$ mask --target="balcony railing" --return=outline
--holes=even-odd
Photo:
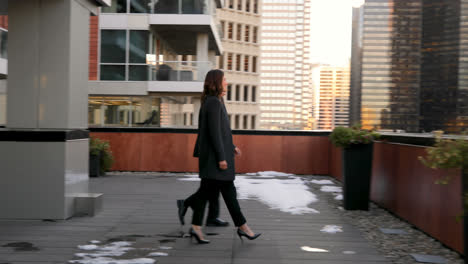
[[[212,14],[213,10],[214,2],[211,0],[157,0],[154,4],[150,4],[151,13],[156,14]]]
[[[149,65],[149,80],[154,81],[203,81],[208,71],[212,69],[213,65],[210,61],[165,61],[164,62],[160,62],[156,65]]]
[[[159,61],[157,62],[150,62],[147,64],[125,64],[105,63],[101,63],[101,74],[100,80],[103,81],[186,81],[190,82],[193,81],[203,81],[207,72],[213,68],[213,64],[209,61]]]
[[[112,0],[112,5],[109,7],[102,7],[102,13],[129,13],[166,14],[215,14],[216,6],[214,0],[131,0],[127,1],[123,0]]]

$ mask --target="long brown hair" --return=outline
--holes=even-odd
[[[224,76],[224,72],[218,69],[213,69],[215,70],[210,70],[207,74],[205,78],[204,85],[203,93],[202,94],[201,101],[202,105],[203,105],[207,97],[211,95],[211,96],[215,96],[219,97],[220,93],[221,95],[223,91],[223,84],[222,86]]]

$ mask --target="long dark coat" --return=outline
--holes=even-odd
[[[233,181],[235,178],[234,146],[228,115],[225,107],[218,97],[214,96],[208,96],[202,106],[199,113],[199,129],[194,151],[194,157],[199,157],[199,176],[203,179],[211,179],[227,181]],[[228,167],[225,171],[219,168],[219,161],[226,160]]]

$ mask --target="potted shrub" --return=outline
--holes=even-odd
[[[349,210],[368,210],[369,206],[370,184],[372,164],[373,145],[373,141],[381,136],[377,133],[372,131],[364,130],[358,125],[351,128],[345,127],[336,127],[332,132],[330,136],[331,142],[336,146],[342,148],[343,174],[343,199],[344,209]]]
[[[89,173],[91,177],[95,177],[105,175],[105,172],[110,170],[114,162],[113,154],[110,149],[110,145],[108,141],[102,140],[98,138],[90,138],[90,162],[89,169],[90,169]]]
[[[461,169],[461,193],[463,204],[463,230],[465,263],[468,263],[468,217],[465,216],[468,211],[468,141],[464,138],[460,137],[455,139],[455,138],[442,138],[443,131],[435,131],[435,137],[436,137],[434,146],[426,148],[427,157],[418,157],[425,166],[434,169],[454,169],[456,168]],[[436,181],[436,184],[448,184],[451,177],[447,176]]]
[[[89,176],[92,177],[96,177],[100,176],[100,151],[98,143],[96,139],[92,138],[90,138],[89,153]]]

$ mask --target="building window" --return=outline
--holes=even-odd
[[[249,88],[246,84],[244,87],[244,101],[247,102],[248,102],[248,92]]]
[[[227,100],[230,101],[232,100],[232,85],[228,85],[227,90],[228,90],[227,93]]]
[[[110,7],[102,7],[101,12],[104,13],[127,13],[127,5],[126,0],[112,0],[111,5]]]
[[[252,102],[256,102],[256,86],[252,86],[251,97]]]
[[[242,0],[237,0],[237,10],[242,11]]]
[[[148,69],[146,63],[146,54],[149,53],[149,32],[145,30],[101,30],[101,49],[100,80],[115,80],[124,81],[128,80],[135,81],[148,81]],[[129,45],[127,46],[127,38],[129,38]],[[127,62],[126,55],[128,51],[128,60]]]
[[[130,13],[150,13],[149,7],[150,1],[151,0],[130,0]]]
[[[257,37],[258,31],[258,27],[253,27],[253,35],[252,39],[253,43],[257,43]]]
[[[245,10],[246,12],[250,12],[250,0],[245,0]]]
[[[223,55],[222,55],[218,57],[218,65],[219,67],[217,68],[222,69],[224,68],[224,59]]]
[[[181,64],[184,65],[188,65],[188,55],[182,55],[181,58],[181,62],[182,60]]]
[[[234,27],[233,23],[228,23],[228,39],[231,39],[232,41],[233,37],[233,27]]]
[[[256,122],[256,117],[254,114],[251,118],[251,129],[256,129],[256,124],[255,126]]]
[[[131,30],[130,33],[129,57],[129,62],[132,63],[140,63],[145,64],[146,62],[146,55],[149,49],[149,42],[148,40],[149,36],[149,32],[146,30]]]
[[[125,63],[125,56],[126,30],[101,30],[101,63]]]
[[[100,70],[100,80],[106,80],[121,81],[125,81],[125,65],[101,65]]]
[[[225,21],[221,21],[220,23],[221,27],[221,30],[222,36],[221,36],[224,40],[225,36]]]
[[[234,9],[234,0],[228,0],[229,4],[228,3],[228,8],[233,9]]]
[[[242,26],[241,24],[237,24],[236,40],[240,41],[242,40],[241,36],[242,32]]]
[[[248,129],[248,117],[249,116],[245,115],[243,117],[243,127],[244,129]]]
[[[235,129],[239,129],[239,125],[240,121],[239,123],[240,119],[240,115],[235,115]]]
[[[245,42],[249,42],[250,41],[249,36],[250,38],[250,26],[246,25],[245,28],[245,39],[244,37]]]
[[[232,53],[228,53],[227,62],[227,70],[233,70],[233,55]]]
[[[254,5],[253,10],[253,12],[257,14],[258,12],[258,0],[253,0]]]
[[[241,56],[242,55],[238,54],[236,56],[236,71],[241,71]]]
[[[248,55],[244,55],[244,72],[248,72],[249,70],[249,57]]]
[[[241,88],[240,85],[236,85],[236,90],[235,88],[236,92],[235,90],[236,97],[235,100],[238,101],[240,101],[240,92]]]
[[[129,80],[132,81],[147,81],[148,79],[148,69],[146,65],[129,65]]]
[[[7,50],[8,42],[8,31],[7,31],[0,29],[0,58],[8,59],[8,48]]]
[[[254,56],[252,58],[252,72],[256,73],[257,72],[257,68],[256,66],[257,62],[257,58],[258,57]]]

